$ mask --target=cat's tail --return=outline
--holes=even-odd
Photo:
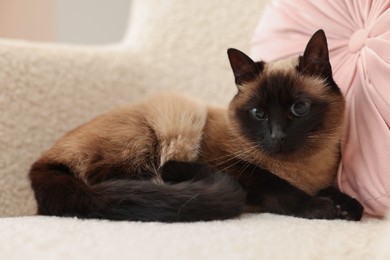
[[[67,216],[74,216],[82,218],[92,218],[116,220],[146,221],[179,222],[205,221],[209,220],[226,219],[238,216],[243,212],[245,203],[245,194],[239,184],[234,181],[228,175],[215,173],[203,179],[182,182],[174,184],[158,184],[148,181],[122,180],[111,180],[90,186],[73,174],[68,167],[60,164],[45,164],[37,162],[31,167],[30,178],[38,205],[38,214],[44,215]]]

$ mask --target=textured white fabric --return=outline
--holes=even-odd
[[[390,224],[374,219],[356,223],[341,221],[312,221],[272,215],[247,215],[238,220],[188,224],[176,224],[117,222],[39,217],[11,217],[35,214],[36,205],[27,178],[28,168],[60,135],[93,117],[116,106],[128,103],[154,92],[173,88],[214,103],[225,104],[236,91],[226,55],[226,48],[233,47],[248,51],[250,39],[265,1],[249,0],[244,2],[227,0],[133,0],[129,31],[122,43],[110,46],[86,46],[58,45],[4,40],[0,40],[0,216],[9,218],[0,218],[0,259],[105,259],[109,258],[130,259],[343,259],[372,259],[378,251],[384,256],[389,256],[390,252],[381,243],[390,241]]]
[[[90,220],[86,221],[74,219],[47,217],[0,218],[0,241],[1,259],[37,259],[41,260],[48,259],[64,260],[73,259],[159,259],[163,260],[184,259],[221,259],[225,260],[248,259],[262,259],[301,260],[324,259],[366,260],[378,259],[379,252],[383,257],[383,250],[377,250],[378,241],[383,243],[381,232],[389,223],[375,219],[365,220],[361,223],[341,221],[333,221],[309,220],[266,214],[261,215],[246,215],[239,219],[220,221],[185,224],[181,223],[174,224],[125,222],[117,222]]]

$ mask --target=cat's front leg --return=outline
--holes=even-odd
[[[362,217],[364,209],[362,205],[355,199],[344,193],[334,187],[329,187],[322,190],[315,197],[322,198],[326,198],[332,200],[334,204],[337,211],[337,218],[349,220],[360,220]]]
[[[303,202],[299,203],[296,208],[293,212],[293,216],[305,218],[310,219],[338,219],[338,212],[336,207],[334,203],[331,199],[322,197],[311,197]]]
[[[325,190],[317,196],[311,196],[300,190],[284,180],[264,169],[251,165],[244,174],[242,174],[237,178],[247,192],[247,202],[249,211],[264,212],[300,217],[310,219],[337,219],[358,220],[361,218],[361,214],[353,212],[346,217],[345,212],[341,213],[340,206],[346,210],[352,201],[344,200],[339,193],[329,190]]]

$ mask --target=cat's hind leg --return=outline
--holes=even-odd
[[[150,104],[155,104],[148,108],[149,113],[146,117],[148,123],[154,131],[157,138],[160,154],[160,167],[170,160],[181,161],[193,161],[197,159],[201,143],[203,132],[207,117],[207,106],[189,98],[173,94],[166,94],[168,95],[158,96],[151,100]]]

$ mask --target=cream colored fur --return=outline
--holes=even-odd
[[[162,95],[158,95],[146,103],[154,107],[146,107],[149,113],[145,115],[146,119],[156,132],[158,139],[161,144],[161,158],[159,167],[169,160],[184,161],[194,161],[198,159],[200,146],[207,115],[207,106],[196,100],[187,98],[181,95],[172,94]]]

